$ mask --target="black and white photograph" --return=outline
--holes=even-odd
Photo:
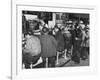
[[[100,10],[100,4],[99,0],[1,0],[1,4],[0,5],[1,9],[0,15],[1,37],[0,41],[1,49],[0,48],[1,55],[0,62],[1,60],[0,73],[0,80],[53,80],[100,80],[100,56],[99,58],[100,54],[99,48],[100,44],[100,21],[100,14],[99,16]]]
[[[96,51],[96,24],[96,20],[95,15],[96,17],[96,11],[94,7],[88,6],[78,6],[55,4],[56,5],[50,4],[41,4],[41,5],[33,3],[24,3],[23,1],[23,4],[19,2],[19,4],[15,2],[16,4],[17,5],[13,4],[12,23],[12,74],[13,80],[15,79],[17,80],[21,79],[21,80],[25,79],[46,78],[57,77],[66,76],[64,77],[75,75],[86,75],[94,73],[96,70],[96,56],[97,58]]]
[[[21,17],[22,21],[22,60],[22,69],[29,69],[52,68],[56,68],[61,67],[59,68],[71,67],[75,67],[90,66],[90,33],[90,14],[88,13],[82,13],[60,12],[44,11],[26,10],[22,10],[21,14],[23,15]]]

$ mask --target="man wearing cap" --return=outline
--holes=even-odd
[[[55,30],[55,38],[57,42],[57,51],[60,52],[64,51],[64,46],[65,44],[64,37],[60,28],[56,27]]]
[[[57,43],[54,37],[50,35],[48,35],[48,28],[44,27],[43,26],[42,32],[43,30],[43,36],[42,34],[40,39],[41,41],[41,48],[42,46],[41,51],[41,55],[43,59],[43,63],[45,67],[46,62],[46,58],[48,58],[48,62],[50,67],[55,67],[55,63],[56,51]]]
[[[73,48],[72,59],[74,62],[79,64],[80,62],[81,48],[82,36],[82,32],[80,27],[78,23],[77,25],[76,23],[75,28],[73,31],[72,38]]]
[[[65,42],[65,50],[67,54],[68,58],[69,57],[72,55],[70,54],[71,48],[71,28],[70,28],[72,25],[72,21],[67,21],[67,25],[68,24],[64,29],[64,33],[63,31]]]

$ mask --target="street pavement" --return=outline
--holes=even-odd
[[[80,60],[80,63],[78,64],[71,60],[62,67],[68,67],[81,66],[89,66],[89,59],[85,59],[87,60]]]
[[[56,65],[56,67],[74,67],[85,66],[89,66],[89,59],[84,60],[80,60],[80,63],[78,64],[73,61],[70,59],[65,59],[61,58],[60,60],[59,58],[59,64]],[[42,63],[38,65],[33,68],[44,68]]]
[[[66,59],[63,57],[61,57],[60,59],[59,57],[58,64],[55,65],[55,67],[74,67],[85,66],[89,66],[89,59],[83,60],[80,59],[80,63],[78,64],[71,60],[72,59],[67,57]],[[45,68],[43,63],[41,63],[33,67],[33,69],[36,68]]]

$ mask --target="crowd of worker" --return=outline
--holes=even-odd
[[[45,68],[46,62],[47,60],[48,62],[48,67],[55,67],[57,60],[57,56],[59,60],[59,58],[57,54],[62,54],[60,55],[67,57],[65,58],[70,58],[71,60],[75,62],[75,64],[79,64],[81,59],[84,60],[88,59],[89,57],[89,27],[89,23],[84,23],[84,21],[80,20],[81,21],[76,21],[76,22],[71,20],[67,20],[66,23],[67,24],[59,25],[56,23],[53,28],[50,28],[48,24],[43,21],[43,20],[36,19],[34,20],[30,20],[27,22],[23,22],[22,38],[22,64],[24,64],[26,69],[29,68],[31,64],[36,64],[40,58],[41,56],[42,60],[42,64],[43,62]]]

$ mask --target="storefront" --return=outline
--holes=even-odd
[[[48,27],[50,28],[54,28],[55,24],[62,25],[66,24],[67,21],[70,20],[74,22],[75,20],[75,22],[79,22],[81,19],[85,24],[89,24],[89,14],[84,14],[80,13],[82,14],[76,13],[67,13],[53,12],[45,12],[37,11],[39,12],[35,11],[22,11],[23,16],[22,17],[23,21],[22,19],[23,23],[23,28],[26,30],[28,28],[29,22],[28,24],[28,19],[26,19],[28,14],[28,18],[33,19],[38,19],[43,20],[47,25],[48,23]]]

